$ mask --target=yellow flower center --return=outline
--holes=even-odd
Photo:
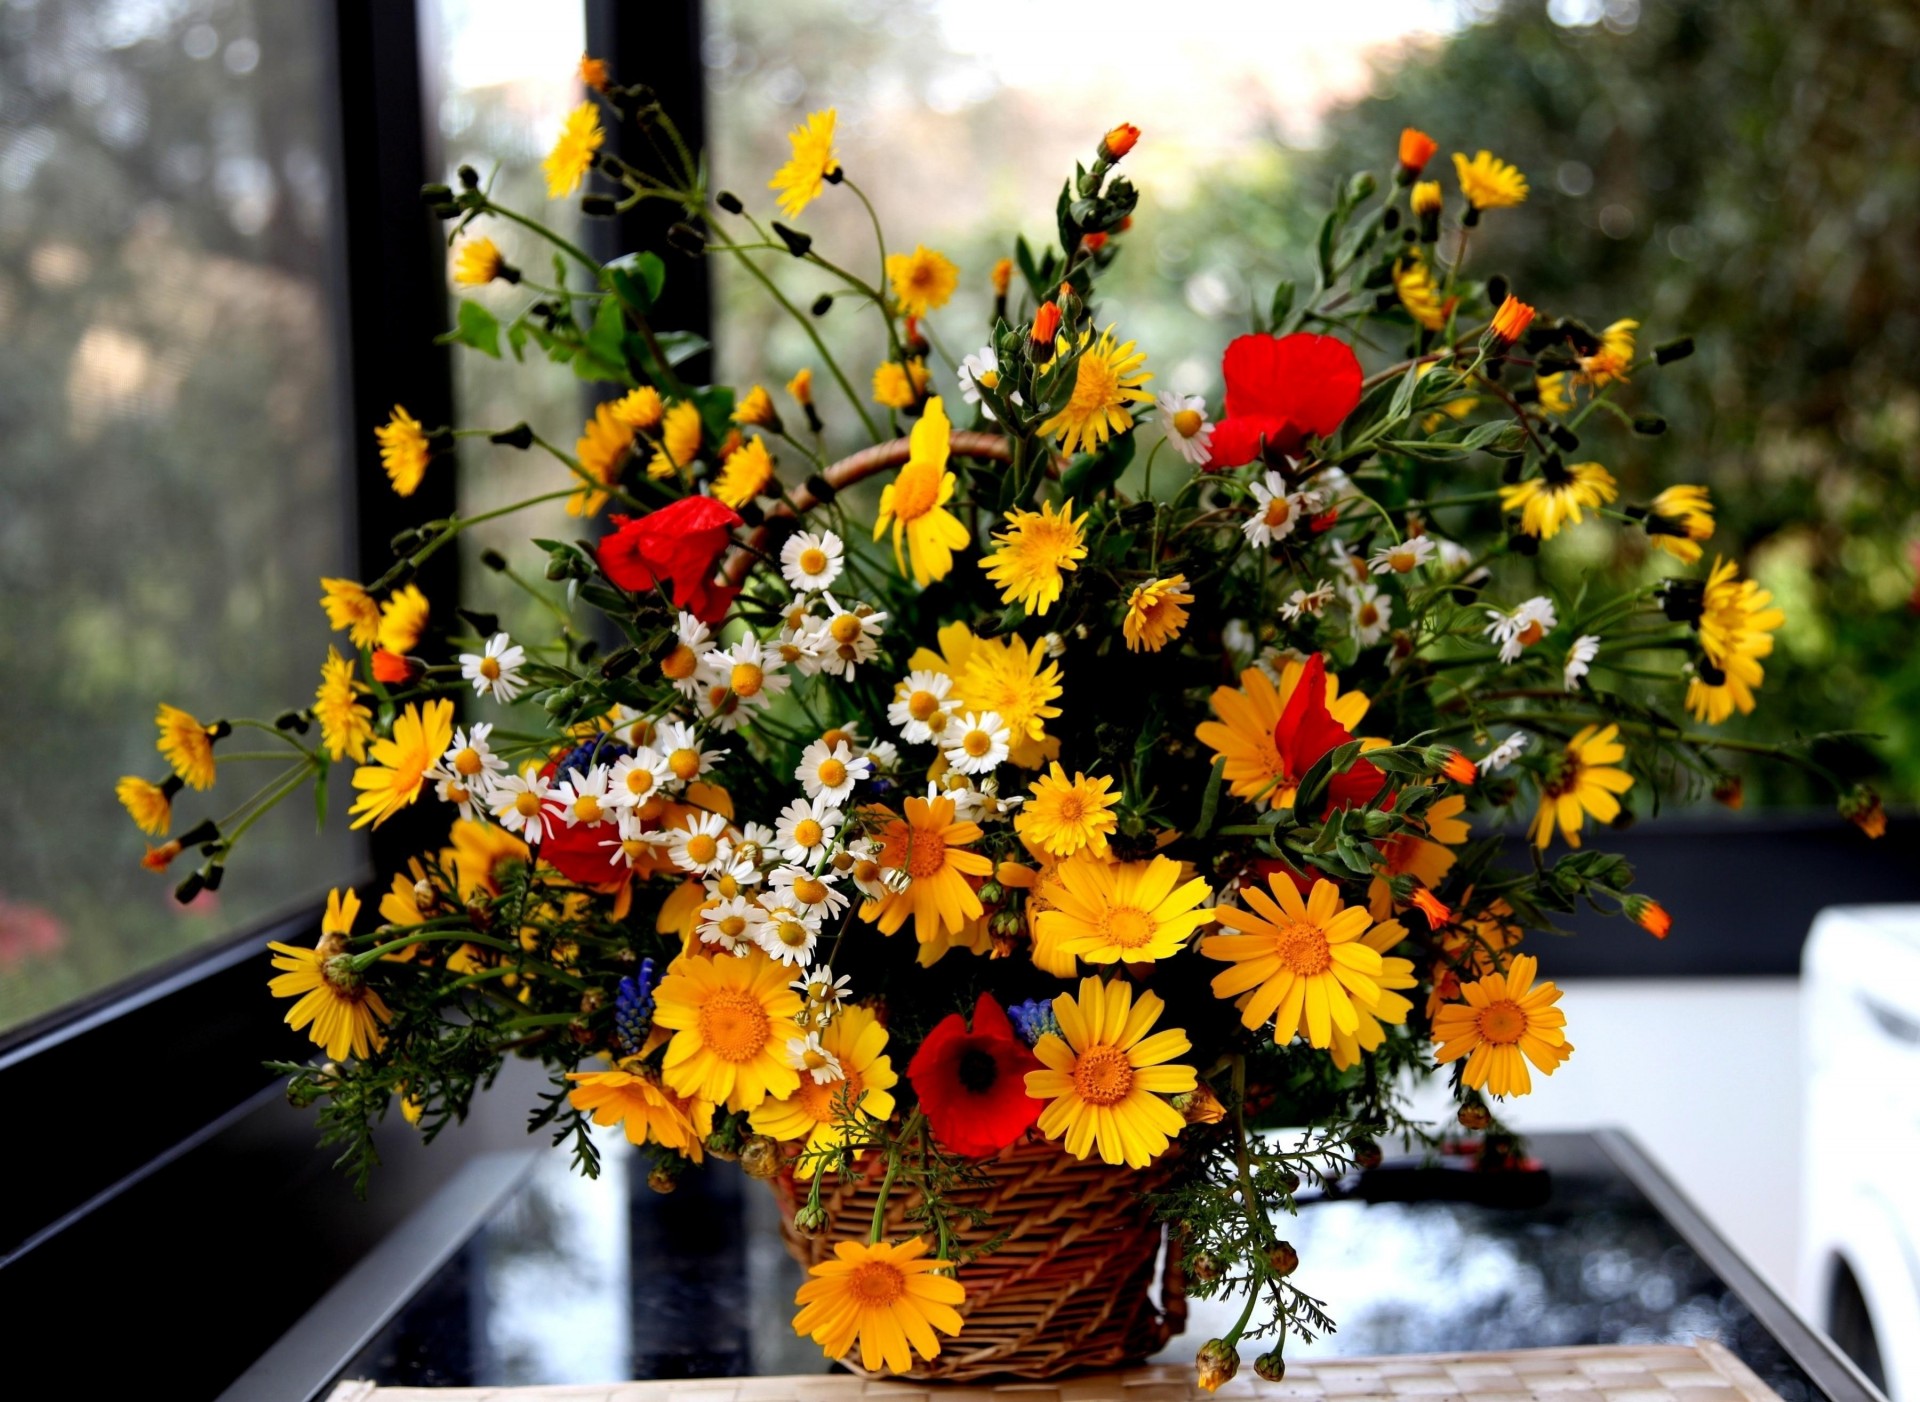
[[[1070,408],[1084,412],[1120,403],[1121,385],[1115,364],[1108,356],[1090,352],[1082,358],[1079,364],[1075,387],[1070,400]]]
[[[734,665],[730,674],[730,688],[737,695],[744,698],[756,696],[762,689],[764,682],[764,671],[758,664],[742,662]]]
[[[791,888],[795,899],[809,905],[819,904],[827,899],[828,889],[825,883],[811,876],[795,879]]]
[[[894,484],[893,505],[895,518],[908,523],[923,516],[936,507],[940,484],[940,469],[930,463],[909,463],[902,471]]]
[[[849,1104],[859,1105],[864,1089],[861,1077],[852,1068],[846,1067],[844,1079],[818,1083],[810,1076],[803,1078],[796,1097],[803,1112],[817,1123],[826,1123],[836,1118],[836,1103],[844,1096]]]
[[[912,693],[908,700],[907,711],[914,721],[927,722],[940,707],[940,699],[932,692],[921,690]]]
[[[747,923],[745,917],[736,914],[724,917],[717,923],[718,928],[723,935],[731,939],[737,939],[744,933]]]
[[[936,875],[945,868],[947,859],[945,845],[940,832],[909,828],[905,866],[912,879],[923,879]]]
[[[532,818],[540,813],[542,806],[541,798],[529,791],[523,791],[514,797],[513,804],[515,812],[523,818]]]
[[[938,735],[946,729],[952,718],[950,714],[944,711],[937,710],[925,718],[925,723],[932,734]]]
[[[962,747],[970,757],[981,758],[988,754],[993,747],[993,736],[984,730],[975,729],[968,732],[962,741]]]
[[[760,1053],[767,1043],[771,1029],[765,1010],[753,996],[741,989],[723,988],[714,993],[702,1003],[697,1025],[701,1041],[707,1049],[722,1060],[736,1064],[750,1061]]]
[[[976,383],[988,389],[996,389],[1001,379],[998,370],[984,369],[974,376]]]
[[[1303,921],[1291,921],[1282,928],[1276,943],[1276,950],[1283,964],[1297,976],[1309,977],[1327,972],[1332,962],[1326,934],[1317,926]]]
[[[897,1268],[884,1262],[870,1261],[857,1268],[847,1279],[847,1289],[864,1309],[881,1309],[891,1305],[905,1294],[904,1276]]]
[[[1369,600],[1360,605],[1357,615],[1360,626],[1369,628],[1375,626],[1379,620],[1379,611],[1377,605]]]
[[[456,783],[450,783],[447,790],[447,799],[457,805],[464,805],[469,802],[471,796],[469,790]]]
[[[829,635],[839,644],[851,644],[861,636],[863,630],[860,620],[852,614],[839,614],[829,624]]]
[[[1530,646],[1540,641],[1544,635],[1544,630],[1538,620],[1532,620],[1516,635],[1519,642],[1524,646]]]
[[[652,792],[657,781],[651,770],[641,767],[634,767],[626,774],[625,785],[632,794],[644,796]]]
[[[1528,1024],[1527,1014],[1519,1005],[1509,999],[1502,999],[1491,1004],[1479,1012],[1477,1021],[1480,1034],[1484,1041],[1504,1045],[1516,1043],[1526,1031]]]
[[[1080,1099],[1097,1107],[1110,1107],[1124,1100],[1132,1088],[1134,1073],[1123,1050],[1109,1045],[1096,1045],[1081,1053],[1077,1059],[1071,1076]]]
[[[807,575],[819,575],[827,569],[829,564],[829,557],[825,551],[817,547],[809,547],[801,552],[797,561],[800,571]]]
[[[673,751],[668,758],[668,766],[677,778],[683,781],[689,781],[696,777],[700,770],[700,756],[697,750],[690,748],[681,748]]]
[[[471,777],[480,773],[483,767],[483,762],[477,751],[471,747],[466,747],[457,753],[452,764],[455,771],[462,776]]]
[[[1085,818],[1086,806],[1084,797],[1077,790],[1067,792],[1056,799],[1053,806],[1056,819],[1061,823],[1072,824],[1081,822]]]
[[[837,758],[828,757],[817,766],[816,777],[822,788],[837,788],[847,780],[847,766]]]
[[[738,895],[740,890],[739,881],[730,872],[715,879],[713,888],[718,896],[724,899],[731,899]]]
[[[819,845],[825,836],[822,826],[816,819],[804,818],[795,824],[792,830],[792,839],[798,845],[809,848]]]
[[[483,657],[478,666],[477,670],[482,677],[490,681],[497,681],[501,675],[501,667],[497,659],[490,657]]]
[[[1392,569],[1397,573],[1405,574],[1411,572],[1416,566],[1418,557],[1410,550],[1392,551],[1389,556],[1389,563]]]
[[[1263,514],[1264,523],[1270,528],[1276,528],[1285,524],[1291,516],[1292,507],[1288,499],[1282,496],[1275,496],[1268,501]]]
[[[804,948],[812,934],[805,924],[787,915],[778,920],[775,929],[776,937],[782,945],[792,949]]]
[[[1115,907],[1108,912],[1103,922],[1103,932],[1110,943],[1128,949],[1137,948],[1146,944],[1152,939],[1155,927],[1151,917],[1145,912],[1135,907]]]
[[[668,679],[677,681],[686,679],[692,676],[697,667],[697,658],[692,648],[681,642],[661,663],[661,671]]]
[[[649,844],[639,839],[627,839],[620,844],[623,857],[631,864],[636,864],[643,860],[648,852]]]
[[[1183,438],[1191,438],[1199,431],[1203,422],[1203,416],[1198,410],[1184,409],[1175,413],[1172,420],[1175,431]]]
[[[853,879],[858,883],[869,885],[879,884],[882,876],[882,869],[877,861],[870,859],[857,859],[852,869]]]
[[[688,839],[685,845],[685,851],[690,860],[698,864],[704,865],[713,861],[718,853],[718,844],[714,837],[705,833],[696,833]]]
[[[577,820],[590,824],[600,822],[602,815],[601,804],[596,796],[588,794],[578,796],[573,805],[573,814]]]

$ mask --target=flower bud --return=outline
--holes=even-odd
[[[1482,1102],[1472,1101],[1460,1106],[1456,1117],[1461,1126],[1471,1131],[1478,1132],[1484,1131],[1492,1125],[1492,1114]]]
[[[290,709],[280,713],[273,722],[276,729],[304,734],[310,729],[310,720],[306,712]]]
[[[1119,162],[1134,148],[1141,134],[1138,127],[1129,123],[1122,123],[1109,130],[1102,138],[1099,147],[1099,156],[1109,163]]]
[[[1478,777],[1477,768],[1473,761],[1456,748],[1449,746],[1431,746],[1426,753],[1427,761],[1449,780],[1462,785],[1472,785]]]
[[[791,254],[797,258],[803,257],[810,251],[812,242],[811,236],[790,228],[775,220],[771,226],[776,235],[783,241]]]
[[[804,1237],[812,1238],[820,1235],[827,1231],[830,1225],[830,1217],[823,1206],[812,1202],[802,1203],[796,1210],[793,1219],[793,1225],[797,1233]]]
[[[1744,786],[1742,776],[1732,773],[1723,773],[1715,779],[1713,790],[1714,800],[1733,811],[1740,811],[1744,805]]]
[[[1695,348],[1693,338],[1689,336],[1675,339],[1655,347],[1655,356],[1656,364],[1662,366],[1684,359],[1693,354]]]
[[[1199,1388],[1212,1393],[1235,1376],[1239,1363],[1237,1349],[1216,1337],[1204,1344],[1195,1356],[1196,1380]]]
[[[1659,436],[1667,431],[1668,424],[1664,418],[1655,414],[1646,414],[1633,417],[1632,428],[1635,433],[1645,436]]]
[[[1357,1136],[1350,1143],[1356,1166],[1363,1170],[1370,1170],[1379,1166],[1384,1158],[1379,1144],[1369,1137]]]
[[[1884,835],[1888,824],[1880,796],[1871,787],[1859,784],[1840,800],[1838,807],[1841,814],[1855,825],[1871,839],[1877,839]]]
[[[669,1167],[666,1160],[655,1164],[647,1176],[647,1183],[650,1189],[659,1194],[667,1194],[673,1192],[677,1187],[678,1170]]]
[[[1491,339],[1502,345],[1510,345],[1518,341],[1524,334],[1536,315],[1536,309],[1509,294],[1495,313],[1490,330]]]
[[[1623,903],[1622,908],[1627,917],[1659,939],[1665,940],[1670,931],[1672,922],[1670,914],[1654,899],[1637,893],[1628,896]]]
[[[383,648],[377,648],[372,654],[370,670],[375,681],[388,686],[404,684],[416,674],[416,665],[411,659]]]
[[[1254,1365],[1255,1374],[1267,1382],[1279,1382],[1285,1379],[1285,1365],[1280,1350],[1276,1349],[1257,1356]]]
[[[1210,1284],[1220,1279],[1224,1272],[1224,1268],[1219,1258],[1209,1253],[1202,1252],[1194,1255],[1186,1264],[1186,1272],[1189,1278],[1200,1285]]]
[[[824,316],[831,308],[834,300],[830,294],[823,293],[811,304],[810,311],[816,317]]]
[[[996,298],[1005,298],[1008,294],[1014,269],[1013,260],[1003,257],[994,264],[991,274],[991,282]]]
[[[715,197],[715,202],[718,207],[729,214],[738,215],[743,212],[743,205],[739,198],[730,191],[723,190]]]
[[[1041,305],[1036,311],[1029,334],[1032,351],[1037,359],[1044,359],[1051,355],[1054,341],[1059,332],[1062,318],[1062,309],[1057,301],[1050,301]]]
[[[1291,1243],[1282,1241],[1268,1251],[1268,1265],[1276,1276],[1285,1277],[1290,1275],[1299,1267],[1299,1257],[1296,1250]]]
[[[488,442],[525,451],[531,447],[534,435],[529,425],[523,421],[511,428],[489,435]]]
[[[1410,184],[1419,177],[1438,149],[1438,144],[1432,137],[1416,128],[1406,127],[1401,132],[1398,145],[1399,184]],[[1432,182],[1437,190],[1437,182]]]
[[[776,1141],[767,1135],[754,1134],[748,1136],[741,1145],[739,1160],[742,1170],[750,1177],[763,1180],[774,1178],[780,1167],[780,1153]]]
[[[1413,213],[1424,221],[1430,216],[1437,218],[1444,208],[1444,194],[1440,181],[1419,181],[1413,185],[1409,195],[1410,207]]]
[[[1220,1122],[1224,1118],[1225,1108],[1212,1090],[1205,1082],[1200,1082],[1195,1090],[1173,1096],[1171,1102],[1187,1124],[1212,1124]]]

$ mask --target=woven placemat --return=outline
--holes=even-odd
[[[1302,1361],[1290,1364],[1284,1383],[1261,1382],[1248,1368],[1211,1397],[1285,1399],[1289,1402],[1315,1402],[1319,1399],[1455,1402],[1781,1402],[1777,1395],[1722,1346],[1702,1339],[1691,1346],[1614,1346]],[[1192,1402],[1210,1396],[1196,1388],[1191,1367],[1153,1365],[1119,1372],[1090,1374],[1057,1381],[948,1386],[878,1381],[843,1375],[724,1378],[513,1388],[388,1388],[357,1380],[340,1383],[328,1402]]]

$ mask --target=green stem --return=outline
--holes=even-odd
[[[597,278],[603,265],[572,243],[537,221],[495,203],[488,199],[484,210],[519,224],[541,236],[594,272]]]

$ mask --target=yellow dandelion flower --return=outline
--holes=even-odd
[[[370,709],[358,701],[366,688],[355,679],[353,661],[340,655],[335,648],[329,646],[312,711],[321,728],[323,745],[335,761],[351,757],[356,763],[364,761],[368,742],[374,735]]]
[[[1186,1123],[1165,1097],[1195,1090],[1199,1080],[1192,1066],[1167,1063],[1191,1049],[1185,1031],[1171,1028],[1147,1035],[1165,1008],[1157,994],[1143,991],[1136,1002],[1126,982],[1083,978],[1078,997],[1062,993],[1051,1004],[1061,1033],[1042,1036],[1033,1051],[1045,1069],[1026,1073],[1026,1088],[1030,1097],[1047,1100],[1037,1125],[1048,1139],[1063,1139],[1067,1153],[1083,1159],[1096,1149],[1104,1162],[1142,1169],[1167,1148]]]
[[[418,488],[425,475],[431,454],[431,444],[421,424],[401,406],[396,404],[387,423],[376,428],[375,433],[380,449],[381,462],[396,493],[403,498],[411,496]]]
[[[704,1159],[704,1142],[712,1132],[715,1105],[710,1101],[681,1097],[662,1084],[658,1071],[632,1058],[606,1071],[568,1073],[567,1080],[575,1084],[567,1097],[575,1109],[591,1113],[594,1124],[605,1126],[620,1125],[629,1141],[636,1145],[652,1142],[700,1164]]]
[[[619,422],[636,431],[651,433],[661,425],[665,412],[665,404],[657,389],[651,386],[638,386],[611,404],[612,414]]]
[[[1059,436],[1062,453],[1099,451],[1113,434],[1128,431],[1134,423],[1129,404],[1151,401],[1151,395],[1141,387],[1154,376],[1141,370],[1147,358],[1131,341],[1117,344],[1111,326],[1095,341],[1090,330],[1082,334],[1074,387],[1067,404],[1040,426],[1041,436]]]
[[[930,382],[930,375],[920,358],[911,358],[903,363],[890,361],[876,367],[872,380],[873,399],[884,407],[899,411],[911,409]]]
[[[1144,963],[1169,958],[1180,951],[1194,931],[1213,920],[1215,912],[1202,906],[1211,893],[1207,882],[1198,878],[1182,882],[1182,864],[1160,855],[1141,862],[1115,863],[1084,853],[1060,864],[1050,898],[1053,908],[1039,916],[1039,929],[1063,951],[1092,963]]]
[[[833,107],[812,113],[788,134],[792,154],[767,185],[778,194],[777,204],[788,218],[797,218],[821,193],[827,177],[838,172],[840,167],[832,149],[838,112]]]
[[[1715,528],[1713,507],[1708,489],[1703,486],[1682,484],[1666,488],[1654,497],[1643,523],[1653,545],[1684,563],[1693,564],[1702,556],[1701,543],[1711,538]]]
[[[1494,972],[1461,988],[1465,1003],[1449,1003],[1438,1010],[1433,1023],[1436,1062],[1444,1064],[1467,1057],[1461,1083],[1500,1097],[1528,1094],[1531,1089],[1528,1061],[1544,1075],[1551,1075],[1575,1050],[1565,1039],[1565,1014],[1555,1006],[1562,993],[1550,980],[1534,984],[1538,961],[1533,956],[1517,955],[1506,973]]]
[[[364,587],[355,581],[343,578],[322,578],[323,595],[320,601],[332,629],[348,631],[350,642],[356,647],[370,647],[377,644],[380,624],[380,611],[378,603]]]
[[[1563,371],[1554,374],[1537,377],[1535,382],[1539,406],[1543,413],[1556,416],[1564,415],[1574,407],[1571,391],[1572,372]]]
[[[1221,905],[1214,912],[1217,922],[1237,933],[1208,936],[1200,941],[1200,952],[1209,958],[1230,962],[1232,967],[1214,976],[1211,987],[1217,997],[1233,1000],[1250,993],[1240,1006],[1243,1026],[1256,1030],[1272,1019],[1275,1043],[1283,1046],[1302,1034],[1314,1048],[1330,1047],[1335,1029],[1353,1035],[1359,1028],[1359,1009],[1380,1010],[1382,955],[1360,939],[1374,923],[1365,907],[1345,906],[1334,883],[1317,879],[1305,901],[1289,876],[1279,872],[1268,879],[1270,895],[1249,884],[1240,891],[1251,911]]]
[[[171,796],[179,790],[182,782],[178,776],[173,776],[157,785],[139,776],[128,775],[119,778],[115,789],[116,797],[142,832],[156,836],[166,832],[171,825]]]
[[[889,1033],[870,1009],[852,1005],[839,1012],[821,1035],[820,1046],[837,1060],[842,1075],[822,1083],[809,1074],[801,1076],[798,1089],[784,1100],[766,1100],[750,1114],[752,1129],[784,1142],[802,1142],[806,1148],[795,1166],[797,1175],[811,1179],[819,1170],[823,1155],[858,1132],[858,1122],[848,1118],[849,1110],[884,1121],[893,1117],[898,1076],[885,1052]]]
[[[981,567],[1000,589],[1003,603],[1019,602],[1030,617],[1044,615],[1063,593],[1063,572],[1074,570],[1088,552],[1083,533],[1086,513],[1075,519],[1070,497],[1056,514],[1050,503],[1043,503],[1039,511],[1015,509],[1006,516],[1007,530],[993,534],[999,548],[981,560]]]
[[[1564,525],[1582,524],[1585,511],[1597,511],[1619,495],[1614,477],[1596,461],[1549,468],[1544,475],[1499,488],[1502,511],[1520,511],[1522,532],[1543,540],[1552,539]]]
[[[1440,330],[1445,326],[1449,310],[1448,300],[1442,297],[1427,263],[1417,255],[1396,261],[1393,268],[1393,285],[1403,307],[1418,325],[1429,330]]]
[[[216,776],[216,764],[213,751],[213,741],[225,732],[202,724],[188,712],[162,703],[155,714],[159,733],[155,748],[168,761],[177,776],[194,790],[204,790],[213,786]]]
[[[1175,640],[1186,625],[1189,615],[1184,606],[1193,602],[1196,596],[1186,592],[1187,582],[1182,573],[1171,577],[1151,581],[1137,587],[1130,596],[1123,622],[1123,636],[1129,651],[1159,652],[1168,642]]]
[[[607,488],[618,484],[635,438],[635,427],[624,419],[616,402],[600,402],[595,408],[575,446],[575,454],[585,478],[598,486],[589,485],[586,479],[568,499],[566,507],[568,515],[590,517],[596,515],[609,499]]]
[[[885,260],[885,269],[899,309],[905,316],[920,317],[945,305],[957,287],[959,276],[957,267],[942,254],[917,244],[912,254],[899,253],[889,254]]]
[[[905,573],[910,558],[912,578],[923,585],[942,579],[951,571],[954,551],[971,544],[971,533],[946,507],[956,488],[955,475],[947,470],[952,430],[939,396],[929,399],[924,415],[911,431],[909,459],[883,491],[872,538],[879,540],[891,524],[897,566]]]
[[[870,1244],[845,1241],[836,1244],[834,1258],[810,1267],[810,1278],[796,1291],[795,1302],[802,1307],[792,1322],[796,1335],[813,1339],[830,1359],[846,1358],[858,1342],[861,1366],[868,1372],[906,1373],[912,1366],[915,1354],[928,1361],[938,1356],[941,1347],[937,1332],[957,1337],[963,1320],[954,1307],[965,1301],[965,1289],[953,1275],[950,1262],[928,1258],[929,1243],[918,1236],[896,1245],[883,1241]]]
[[[1537,848],[1544,849],[1550,845],[1556,823],[1571,847],[1580,847],[1584,819],[1590,814],[1598,823],[1610,823],[1622,809],[1616,796],[1627,791],[1634,781],[1630,772],[1613,766],[1625,757],[1625,748],[1618,741],[1618,724],[1588,725],[1578,732],[1559,755],[1554,756],[1546,775],[1539,780],[1540,805],[1530,831]]]
[[[964,669],[958,675],[955,690],[965,708],[977,712],[994,711],[1010,730],[1010,762],[1021,768],[1035,768],[1057,751],[1057,742],[1049,742],[1044,723],[1062,713],[1052,702],[1062,694],[1061,673],[1038,641],[1030,645],[1015,635],[1001,639],[983,640],[971,651]]]
[[[664,1079],[673,1091],[739,1110],[752,1110],[769,1097],[785,1099],[798,1090],[800,1075],[788,1062],[785,1043],[802,1035],[794,1017],[802,1005],[799,995],[788,987],[789,968],[754,947],[744,958],[683,956],[674,962],[656,992],[655,1025],[673,1031],[663,1063]]]
[[[1443,211],[1445,197],[1439,180],[1424,180],[1414,183],[1409,193],[1410,210],[1417,216],[1437,215]]]
[[[811,405],[813,401],[813,374],[810,368],[802,367],[788,382],[786,388],[790,396],[803,407]]]
[[[1382,955],[1381,970],[1374,980],[1380,990],[1379,1002],[1371,1009],[1356,1003],[1357,1027],[1351,1033],[1334,1026],[1329,1052],[1330,1058],[1337,1069],[1344,1070],[1358,1064],[1363,1054],[1377,1049],[1385,1040],[1385,1025],[1403,1025],[1413,1005],[1397,991],[1416,987],[1418,982],[1412,961],[1401,957],[1389,957],[1388,952],[1407,938],[1407,931],[1398,921],[1388,920],[1377,925],[1361,938],[1361,943]]]
[[[352,786],[362,791],[352,807],[354,830],[370,824],[376,827],[417,799],[429,771],[450,745],[454,702],[443,698],[421,704],[409,703],[394,723],[391,738],[375,738],[369,748],[370,763],[357,769],[352,777]]]
[[[409,583],[393,592],[381,605],[381,620],[377,642],[380,648],[397,655],[403,655],[413,650],[419,643],[429,618],[430,606],[427,598],[417,585]]]
[[[1111,779],[1075,773],[1070,780],[1058,761],[1051,764],[1050,772],[1034,779],[1030,786],[1031,799],[1014,816],[1015,831],[1028,845],[1056,858],[1067,858],[1084,851],[1101,858],[1107,854],[1109,834],[1116,830],[1117,818],[1112,810],[1119,800]]]
[[[578,105],[569,112],[553,147],[542,163],[549,199],[562,198],[577,190],[591,168],[606,139],[597,106],[589,100]]]
[[[380,996],[352,966],[345,942],[361,904],[354,891],[330,891],[319,942],[313,950],[271,941],[272,967],[282,971],[268,983],[272,996],[298,998],[284,1019],[295,1030],[309,1027],[309,1036],[331,1059],[365,1058],[383,1049],[386,1040],[379,1028],[393,1017]]]
[[[756,384],[738,402],[731,416],[731,423],[745,427],[761,427],[776,432],[780,431],[781,421],[770,394],[764,387]]]
[[[703,423],[697,406],[689,401],[681,401],[667,409],[662,424],[661,445],[650,460],[646,470],[649,479],[664,480],[692,463],[700,451],[703,439]]]
[[[585,87],[602,93],[606,92],[611,80],[610,70],[607,61],[584,53],[577,64],[576,76]]]
[[[1622,319],[1611,324],[1601,333],[1601,346],[1593,355],[1582,357],[1579,362],[1582,378],[1594,388],[1629,379],[1636,346],[1635,334],[1639,327],[1638,320]]]
[[[497,245],[489,238],[483,236],[465,240],[456,251],[454,279],[457,284],[468,286],[481,286],[489,283],[501,275],[505,260]]]
[[[1483,149],[1470,160],[1462,153],[1454,153],[1453,160],[1462,193],[1473,210],[1518,206],[1525,200],[1529,192],[1527,178],[1514,166]]]
[[[956,821],[952,798],[906,798],[902,817],[880,810],[889,820],[873,834],[880,845],[878,860],[882,872],[900,872],[905,885],[862,904],[860,917],[877,924],[883,934],[895,934],[911,915],[915,923],[916,939],[925,944],[941,930],[956,935],[968,921],[978,918],[984,909],[968,877],[983,877],[994,869],[991,860],[967,848],[983,836],[976,823]]]
[[[757,435],[728,455],[714,484],[713,495],[728,506],[738,509],[767,492],[775,477],[774,464],[762,438]]]

